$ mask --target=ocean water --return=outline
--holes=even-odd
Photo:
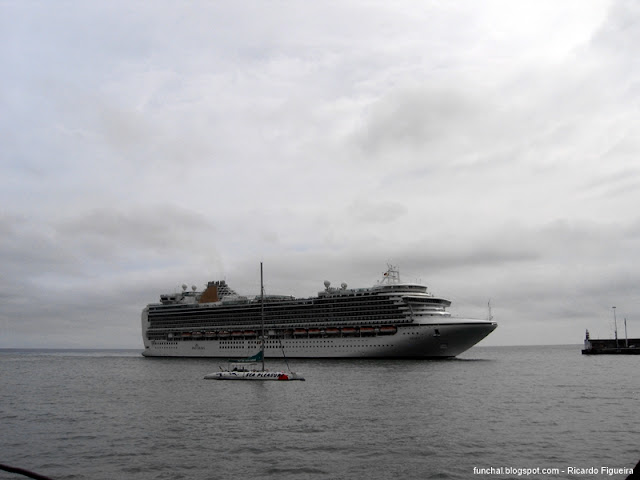
[[[0,463],[28,469],[58,480],[79,479],[391,479],[626,478],[626,474],[609,475],[600,468],[632,468],[640,459],[640,429],[635,417],[640,408],[640,384],[635,377],[640,356],[582,356],[578,345],[533,347],[476,347],[454,360],[437,361],[375,360],[288,360],[292,369],[305,375],[307,382],[224,382],[203,380],[204,374],[217,370],[220,360],[142,358],[139,351],[0,350]],[[284,361],[267,361],[267,368],[283,368]],[[26,478],[0,471],[0,479]],[[572,469],[598,469],[592,473]]]

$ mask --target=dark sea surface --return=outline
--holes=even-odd
[[[288,360],[291,368],[305,375],[307,382],[222,382],[202,379],[205,374],[217,370],[221,360],[143,358],[138,350],[0,350],[0,463],[25,468],[56,479],[396,479],[625,478],[626,474],[609,475],[600,472],[600,467],[631,468],[640,460],[638,356],[582,356],[578,345],[534,347],[475,347],[457,359],[441,361],[357,360]],[[474,474],[474,468],[505,468],[500,474]],[[557,468],[559,472],[548,474],[507,470]],[[568,467],[599,469],[597,474],[569,473]],[[267,368],[284,368],[284,361],[267,361]],[[0,479],[21,479],[19,475],[0,472]]]

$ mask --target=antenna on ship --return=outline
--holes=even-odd
[[[262,366],[262,371],[265,371],[264,364],[265,366],[264,359],[264,344],[265,340],[264,311],[264,296],[263,273],[263,264],[261,261],[260,266],[261,290],[261,347],[260,352],[261,350]]]
[[[400,276],[398,267],[391,264],[392,263],[387,263],[387,271],[383,274],[383,278],[380,284],[385,282],[389,284],[394,283],[400,283]]]

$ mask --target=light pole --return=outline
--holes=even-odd
[[[616,311],[616,307],[614,306],[611,308],[613,309],[614,317],[614,332],[615,336],[616,348],[620,348],[618,346],[618,335],[617,328]]]

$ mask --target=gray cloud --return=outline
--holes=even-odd
[[[0,194],[0,329],[0,346],[139,346],[139,310],[163,292],[221,277],[246,294],[258,292],[258,263],[264,260],[269,291],[308,296],[322,288],[323,279],[359,286],[372,284],[390,261],[399,265],[405,279],[425,281],[434,292],[453,299],[455,312],[484,316],[489,297],[501,326],[486,343],[578,343],[586,327],[598,332],[614,304],[632,320],[637,299],[634,262],[638,257],[638,116],[637,7],[633,1],[556,3],[545,2],[427,5],[307,5],[294,9],[287,3],[160,5],[128,4],[56,6],[3,4],[0,57],[6,72],[0,80],[0,173],[4,181]]]

